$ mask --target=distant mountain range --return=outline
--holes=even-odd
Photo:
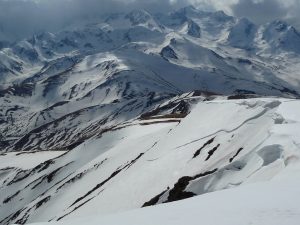
[[[114,14],[96,23],[83,25],[56,33],[43,33],[1,49],[0,54],[0,71],[1,87],[0,92],[2,109],[0,113],[0,130],[6,141],[3,145],[9,150],[48,149],[61,149],[79,142],[83,133],[90,136],[95,132],[93,126],[99,123],[111,125],[123,121],[123,109],[128,113],[128,119],[132,118],[173,96],[197,90],[212,92],[225,95],[236,94],[254,94],[265,96],[299,97],[299,69],[300,36],[296,29],[281,21],[276,21],[263,26],[258,26],[246,19],[238,19],[228,16],[222,12],[203,12],[191,6],[166,15],[153,15],[143,10],[136,10],[128,14]],[[63,137],[55,141],[53,132]],[[59,121],[64,121],[64,126],[60,127],[55,125]],[[78,128],[78,122],[86,122]],[[71,135],[76,129],[78,136]]]

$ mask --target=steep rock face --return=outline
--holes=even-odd
[[[37,51],[31,43],[27,41],[23,41],[14,46],[13,52],[14,50],[14,54],[20,58],[33,64],[37,62],[39,59],[39,55]]]
[[[187,26],[187,34],[191,36],[196,38],[200,38],[201,36],[201,29],[199,25],[192,20],[189,20]]]
[[[162,57],[167,58],[165,59],[169,58],[174,59],[178,59],[178,58],[175,52],[170,46],[167,46],[163,48],[160,53]]]
[[[231,28],[228,38],[228,41],[231,46],[244,49],[252,49],[254,44],[254,40],[257,30],[257,26],[251,22],[247,19],[239,19],[235,26]]]
[[[275,21],[266,26],[266,27],[263,34],[263,39],[267,41],[270,45],[272,50],[276,51],[277,49],[281,49],[299,54],[300,52],[300,46],[299,48],[300,40],[300,35],[298,31],[292,26],[288,25],[286,22],[280,21]]]

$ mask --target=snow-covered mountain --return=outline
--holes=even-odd
[[[264,25],[257,25],[248,20],[231,17],[222,12],[204,12],[191,6],[168,14],[153,14],[144,10],[135,10],[129,13],[112,14],[95,21],[71,26],[57,33],[44,32],[13,44],[3,43],[0,48],[0,224],[5,224],[62,220],[74,217],[115,212],[182,199],[251,182],[271,179],[298,161],[299,147],[298,139],[299,121],[297,111],[299,107],[300,85],[300,35],[296,29],[284,22],[277,21]]]
[[[299,60],[297,47],[300,39],[296,30],[284,24],[281,30],[277,22],[259,27],[247,20],[230,17],[221,12],[202,12],[190,6],[166,15],[153,15],[143,10],[136,10],[127,14],[112,14],[101,21],[73,27],[55,34],[43,33],[0,50],[1,103],[2,107],[0,129],[4,137],[2,144],[8,151],[62,149],[71,146],[98,132],[99,124],[103,124],[104,128],[135,117],[164,100],[176,95],[196,90],[208,91],[226,95],[231,94],[248,93],[269,96],[299,97],[299,81],[298,70]],[[127,117],[122,111],[127,111]]]

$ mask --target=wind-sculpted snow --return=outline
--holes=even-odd
[[[299,164],[300,132],[299,110],[300,104],[298,100],[267,98],[228,100],[223,97],[214,96],[215,100],[209,100],[212,96],[204,97],[205,93],[194,93],[181,96],[167,102],[135,119],[117,125],[103,131],[86,140],[70,151],[56,155],[49,152],[42,152],[45,156],[49,153],[49,159],[41,158],[41,164],[28,168],[25,164],[28,156],[42,153],[36,152],[19,154],[19,162],[6,162],[5,168],[1,168],[0,208],[1,214],[1,224],[6,224],[64,220],[85,216],[100,215],[180,200],[198,195],[262,181],[272,180]],[[0,156],[4,160],[13,153],[7,153]]]
[[[37,223],[37,225],[53,225],[60,224],[69,225],[86,224],[86,223],[94,225],[98,224],[113,225],[117,224],[132,225],[138,225],[142,224],[147,225],[157,224],[170,225],[180,225],[186,223],[190,225],[197,225],[200,223],[219,225],[238,225],[243,224],[270,225],[280,225],[285,224],[298,225],[300,217],[300,213],[298,205],[299,195],[299,166],[289,167],[288,170],[276,179],[269,182],[265,182],[242,186],[238,188],[211,193],[192,198],[187,200],[151,207],[103,216],[97,216],[97,215],[67,220],[62,222],[42,223]]]

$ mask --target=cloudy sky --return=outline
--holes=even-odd
[[[67,25],[81,20],[85,18],[98,16],[110,12],[117,12],[125,9],[130,10],[136,8],[143,8],[153,12],[166,11],[170,11],[187,5],[192,4],[204,10],[223,10],[228,14],[240,17],[246,17],[257,23],[265,23],[277,19],[281,19],[286,20],[295,26],[300,30],[300,0],[0,0],[0,40],[4,38],[4,34],[8,38],[12,39],[14,38],[19,39],[30,35],[35,32],[46,30],[53,31],[57,30]]]

